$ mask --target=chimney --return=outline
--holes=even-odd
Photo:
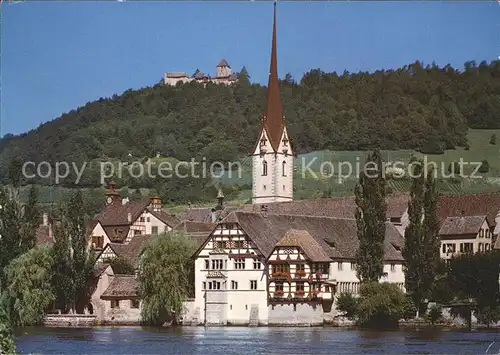
[[[48,217],[48,213],[43,213],[43,226],[48,226],[49,224]]]
[[[128,223],[130,223],[131,225],[132,221],[132,214],[129,212],[127,216]]]
[[[219,188],[217,197],[218,203],[217,207],[215,207],[219,210],[223,210],[224,208],[223,206],[224,194],[223,194],[221,189]]]

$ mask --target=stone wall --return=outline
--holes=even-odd
[[[300,303],[296,304],[283,304],[269,305],[268,314],[268,325],[273,326],[314,326],[323,325],[323,306],[319,303],[312,304],[306,303]]]
[[[141,308],[132,308],[132,301],[128,299],[120,299],[119,302],[119,307],[111,308],[111,301],[107,300],[103,301],[105,306],[104,307],[104,324],[140,324],[141,318]]]
[[[92,315],[68,314],[49,314],[44,317],[43,321],[43,325],[47,327],[90,327],[96,325],[96,316]]]
[[[184,325],[201,325],[203,324],[202,320],[202,316],[201,312],[204,311],[199,308],[201,307],[196,306],[195,299],[189,299],[185,301],[184,306],[184,311],[182,316],[180,320],[183,326]]]

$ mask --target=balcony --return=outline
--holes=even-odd
[[[296,270],[295,275],[296,277],[300,278],[306,276],[306,274],[305,270]]]
[[[289,279],[291,276],[289,271],[275,271],[277,272],[273,272],[272,271],[271,278],[280,279]]]
[[[219,270],[212,270],[207,272],[207,278],[227,278],[227,271]]]

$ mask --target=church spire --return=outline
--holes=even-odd
[[[272,40],[271,59],[268,85],[267,92],[267,100],[266,109],[264,117],[264,124],[272,147],[275,151],[278,149],[284,126],[284,121],[281,104],[278,78],[277,63],[276,19],[276,0],[274,2],[274,14],[273,25]]]

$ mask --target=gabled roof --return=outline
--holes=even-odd
[[[285,247],[287,246],[300,248],[304,253],[307,258],[313,262],[328,262],[331,260],[329,256],[321,245],[305,230],[289,229],[285,234],[282,239],[277,242],[276,247]]]
[[[500,192],[494,192],[490,193],[483,193],[463,195],[442,195],[439,200],[438,207],[438,214],[442,223],[448,217],[459,216],[463,215],[468,216],[475,216],[486,215],[489,223],[493,226],[495,226],[495,218],[500,209]]]
[[[103,254],[107,248],[111,249],[117,257],[121,257],[124,258],[132,264],[132,265],[137,266],[139,261],[140,256],[142,252],[147,245],[157,235],[151,235],[141,234],[139,235],[135,235],[128,244],[118,243],[108,243],[99,255]]]
[[[355,212],[357,207],[354,196],[344,196],[340,197],[325,198],[306,200],[299,200],[287,202],[280,202],[261,204],[249,204],[241,206],[241,211],[252,212],[260,212],[263,205],[267,206],[268,213],[275,214],[305,215],[316,216],[320,216],[351,219],[355,217]],[[386,199],[387,205],[387,218],[400,218],[407,209],[409,198],[409,194],[403,194],[398,193],[388,195]]]
[[[187,209],[181,219],[193,222],[212,222],[212,209],[214,208],[208,207],[196,207]],[[223,210],[219,210],[215,211],[215,217],[216,221],[222,220],[224,218],[231,212],[239,209],[239,207],[233,206],[226,206]]]
[[[169,78],[179,78],[188,77],[188,76],[186,72],[167,72],[166,75]]]
[[[152,210],[154,209],[148,207],[147,210],[150,213],[161,221],[167,225],[172,228],[180,223],[179,219],[173,215],[168,214],[164,211],[162,210],[158,211]]]
[[[465,235],[476,235],[479,231],[484,222],[488,220],[485,215],[481,216],[467,216],[447,217],[442,224],[439,233],[440,236]]]
[[[114,275],[113,279],[106,290],[101,296],[101,299],[134,299],[139,297],[139,284],[135,276],[131,275]]]
[[[339,259],[354,259],[359,243],[357,237],[357,228],[355,219],[351,219],[294,215],[285,215],[239,212],[233,212],[230,218],[236,220],[238,224],[257,247],[262,255],[267,258],[272,252],[277,243],[281,240],[290,229],[294,229],[307,231],[324,250],[330,258]],[[386,239],[384,245],[385,260],[402,261],[401,250],[403,246],[403,238],[392,224],[387,221],[386,226]]]
[[[183,221],[172,230],[179,231],[185,233],[193,242],[198,249],[206,240],[214,229],[216,228],[217,224],[209,222],[201,222]]]
[[[112,204],[105,207],[101,212],[95,219],[99,221],[103,227],[112,226],[129,226],[133,224],[137,219],[146,209],[150,203],[150,199],[145,199],[138,201],[133,201],[123,204]],[[128,216],[130,212],[131,218],[131,222],[128,221]]]
[[[231,68],[228,63],[225,59],[221,59],[221,60],[217,66],[218,67],[227,67]]]

